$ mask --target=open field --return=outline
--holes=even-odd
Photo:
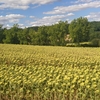
[[[39,46],[16,45],[5,44],[0,44],[0,100],[100,100],[100,48],[79,48],[67,47]]]

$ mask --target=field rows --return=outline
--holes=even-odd
[[[16,45],[12,45],[0,44],[0,100],[99,100],[100,96],[100,48],[70,48],[64,47],[40,46],[36,46]]]

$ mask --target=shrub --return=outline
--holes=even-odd
[[[91,41],[91,45],[95,47],[100,47],[100,39],[96,38]]]

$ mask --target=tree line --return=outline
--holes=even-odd
[[[92,21],[94,22],[89,22],[87,18],[80,17],[80,18],[75,19],[70,23],[69,23],[66,21],[60,21],[56,24],[49,26],[41,26],[31,27],[25,28],[23,29],[18,26],[18,24],[14,24],[10,29],[5,28],[4,29],[2,25],[0,25],[0,43],[18,44],[37,45],[44,45],[61,46],[67,46],[65,45],[74,43],[78,45],[78,46],[82,43],[89,43],[93,44],[90,46],[100,46],[100,22]],[[89,46],[91,44],[84,44]]]

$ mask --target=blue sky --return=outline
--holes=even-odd
[[[56,23],[61,20],[64,21],[68,21],[69,23],[74,19],[81,17],[87,17],[89,21],[100,21],[100,0],[0,0],[0,24],[3,24],[3,26],[9,28],[14,24],[18,23],[20,27],[24,28],[25,27],[37,26],[46,25],[51,25]]]

